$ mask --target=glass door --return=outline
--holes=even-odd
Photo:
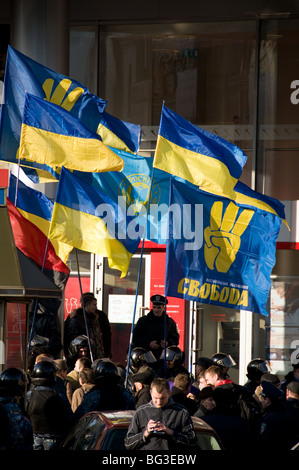
[[[122,363],[125,367],[126,355],[128,351],[132,326],[132,322],[136,323],[139,317],[146,313],[149,309],[150,305],[150,254],[143,254],[142,261],[140,254],[136,254],[131,260],[127,276],[121,279],[117,270],[109,268],[107,260],[103,258],[103,283],[102,310],[107,313],[111,327],[112,335],[112,361]],[[139,273],[140,272],[137,301],[135,310],[136,293]]]

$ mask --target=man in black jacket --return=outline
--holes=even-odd
[[[295,444],[294,439],[296,430],[295,427],[294,417],[286,410],[284,393],[280,389],[269,382],[263,381],[261,382],[262,390],[260,393],[261,400],[261,404],[263,411],[261,422],[260,433],[258,438],[257,445],[264,451],[275,449],[275,452],[288,451]]]
[[[155,294],[151,297],[152,305],[151,311],[145,316],[139,319],[134,329],[133,340],[133,347],[142,347],[149,351],[151,350],[157,360],[160,358],[161,354],[164,349],[166,340],[166,346],[177,346],[179,342],[179,333],[175,321],[165,313],[165,306],[168,302],[164,296]],[[165,329],[165,324],[166,326],[166,332]]]
[[[151,382],[151,395],[152,399],[149,403],[138,408],[134,416],[125,439],[126,450],[173,450],[196,451],[197,447],[197,440],[192,421],[190,416],[185,407],[173,401],[170,395],[169,383],[166,379],[156,378]]]
[[[184,373],[179,373],[174,379],[174,383],[171,392],[171,397],[175,402],[184,406],[192,417],[197,410],[197,405],[195,401],[187,396],[190,391],[191,385],[191,379],[189,375]]]

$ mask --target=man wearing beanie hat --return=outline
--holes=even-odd
[[[175,321],[165,313],[165,307],[168,302],[164,296],[156,294],[151,297],[152,304],[152,308],[148,314],[140,318],[139,319],[134,329],[133,338],[133,348],[140,347],[152,352],[158,361],[165,346],[165,340],[166,342],[166,346],[177,346],[179,342],[179,333]],[[165,329],[165,324],[166,326],[166,332]]]

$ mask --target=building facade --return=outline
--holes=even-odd
[[[252,313],[171,299],[167,312],[177,321],[181,336],[180,345],[186,355],[186,364],[191,371],[195,356],[209,356],[218,351],[231,354],[238,365],[230,370],[232,378],[240,383],[246,381],[246,365],[254,357],[268,358],[274,373],[283,376],[291,367],[292,356],[299,344],[299,264],[298,205],[299,193],[297,180],[299,143],[299,6],[296,1],[236,2],[183,2],[159,0],[149,2],[121,1],[103,2],[71,0],[11,0],[0,6],[1,50],[1,72],[3,78],[7,43],[41,63],[82,83],[93,93],[108,101],[107,112],[124,120],[141,125],[143,130],[140,154],[153,157],[162,103],[193,123],[238,145],[249,156],[240,180],[252,188],[284,202],[290,230],[282,226],[277,245],[277,262],[273,272],[268,317]],[[80,252],[80,271],[84,290],[94,290],[100,306],[108,315],[113,331],[113,360],[123,362],[128,347],[137,286],[138,290],[136,319],[150,308],[150,294],[164,292],[165,247],[146,242],[142,256],[139,249],[132,260],[127,277],[122,279],[108,267],[105,259]],[[71,254],[70,265],[72,272],[65,294],[65,315],[78,304],[80,293],[75,259]]]

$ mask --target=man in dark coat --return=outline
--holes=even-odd
[[[280,389],[269,382],[263,381],[261,382],[262,390],[260,393],[261,404],[263,411],[260,432],[257,442],[258,446],[264,451],[275,449],[275,452],[286,451],[290,450],[294,444],[295,428],[294,417],[286,410],[285,403],[285,398],[283,393]]]
[[[67,359],[69,347],[73,339],[74,339],[81,335],[85,335],[89,336],[91,348],[91,358],[93,361],[100,358],[105,357],[105,353],[103,344],[102,333],[97,312],[97,299],[92,295],[83,295],[84,311],[82,307],[76,309],[68,315],[64,323],[64,352]],[[86,331],[86,322],[88,331]]]
[[[70,404],[66,398],[57,393],[55,389],[56,378],[56,369],[55,364],[51,361],[41,361],[34,366],[31,378],[33,388],[27,392],[27,414],[32,424],[34,441],[33,450],[57,450],[60,444],[74,423],[74,418]]]
[[[104,357],[110,358],[110,360],[112,356],[111,345],[111,337],[112,333],[111,330],[111,326],[107,315],[104,311],[97,309],[96,312],[99,321],[102,337],[103,346],[104,350]],[[83,294],[83,300],[85,296],[93,296],[93,292],[87,292]]]
[[[247,421],[234,412],[234,394],[232,390],[227,388],[216,387],[213,392],[213,397],[216,404],[215,408],[208,414],[201,416],[201,419],[209,424],[217,433],[225,449],[229,451],[242,450],[248,451],[252,449],[253,437]]]
[[[180,404],[184,406],[187,410],[192,417],[197,410],[197,405],[195,401],[187,396],[190,391],[191,385],[191,379],[189,375],[184,373],[179,373],[174,379],[174,383],[171,390],[171,397],[175,402]]]
[[[166,346],[177,346],[179,342],[179,333],[175,321],[165,313],[165,306],[168,302],[164,296],[160,295],[154,295],[151,297],[152,305],[152,309],[147,315],[139,319],[134,329],[133,338],[133,347],[142,347],[149,351],[151,350],[157,360],[160,358],[161,354],[164,349],[166,340]],[[166,332],[164,327],[166,323]],[[165,314],[166,316],[166,322],[165,319]]]
[[[286,391],[286,400],[285,407],[287,412],[293,417],[295,429],[294,430],[294,446],[299,440],[299,381],[293,381],[288,383]]]
[[[284,393],[286,397],[286,390],[288,383],[292,382],[293,381],[297,381],[299,384],[299,356],[298,358],[298,362],[294,363],[292,363],[293,370],[287,373],[284,378],[280,385],[280,388]]]
[[[154,371],[148,366],[142,366],[137,373],[131,375],[131,381],[135,390],[134,397],[136,410],[140,406],[146,404],[151,400],[150,387],[151,383],[154,378]]]
[[[75,418],[80,419],[85,414],[91,411],[107,411],[116,410],[135,409],[135,403],[133,397],[127,389],[119,385],[121,379],[116,366],[111,360],[106,358],[96,360],[92,364],[92,368],[94,371],[95,386],[89,392],[85,394],[80,405],[78,407],[75,412]]]

